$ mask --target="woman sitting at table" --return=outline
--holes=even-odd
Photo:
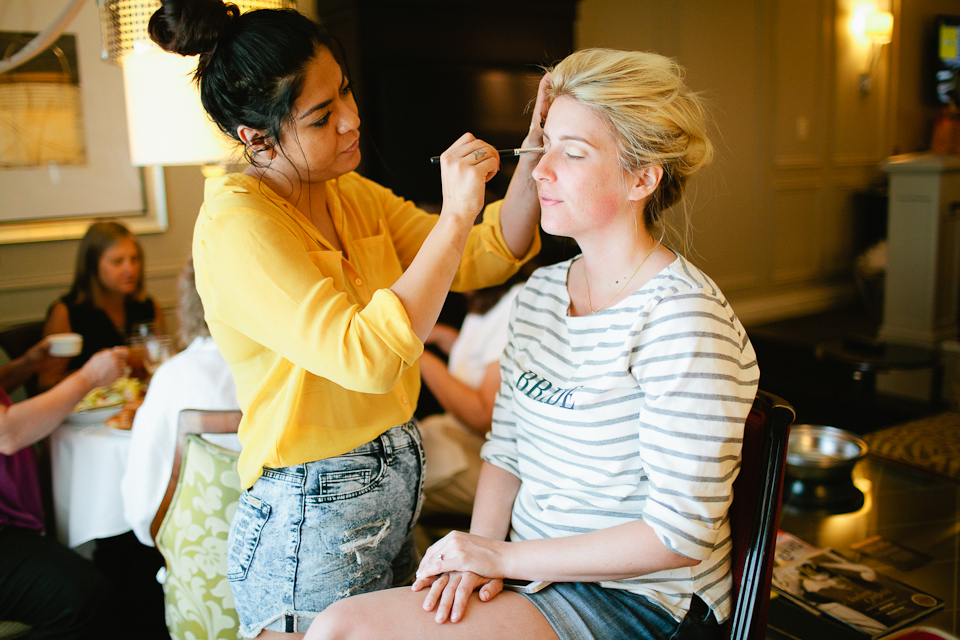
[[[196,289],[193,261],[190,256],[181,274],[179,282],[178,318],[180,326],[180,340],[187,348],[161,365],[153,375],[144,401],[134,416],[128,464],[121,486],[125,516],[137,537],[143,545],[154,546],[150,528],[162,501],[171,475],[175,455],[179,413],[182,409],[239,410],[234,380],[210,333],[204,318],[204,310]],[[241,447],[236,434],[208,434],[203,437],[219,445],[238,451]]]
[[[78,370],[48,391],[16,404],[11,403],[4,389],[14,390],[29,377],[56,363],[48,353],[49,345],[45,339],[30,349],[25,355],[0,368],[0,620],[22,622],[33,626],[31,638],[113,638],[107,608],[111,603],[109,583],[93,564],[43,534],[44,523],[36,461],[31,445],[51,433],[91,389],[112,383],[119,377],[126,363],[127,351],[124,347],[98,352]]]
[[[95,353],[102,349],[126,344],[127,338],[138,325],[153,323],[156,333],[165,334],[165,324],[161,309],[144,290],[143,251],[136,237],[120,223],[102,220],[91,225],[82,239],[78,252],[73,282],[70,291],[52,306],[44,330],[44,335],[73,332],[83,335],[83,347],[81,353],[69,360],[62,359],[39,376],[40,389],[48,389],[66,376],[68,372],[78,369]]]

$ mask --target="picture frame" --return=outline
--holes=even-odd
[[[124,97],[122,69],[102,59],[99,10],[97,2],[86,2],[65,31],[76,35],[87,161],[84,165],[0,169],[0,244],[8,244],[80,238],[93,220],[108,218],[121,222],[138,234],[164,232],[167,228],[166,194],[163,167],[133,167],[130,161]],[[5,0],[0,6],[0,30],[40,32],[55,19],[64,6],[45,0]]]

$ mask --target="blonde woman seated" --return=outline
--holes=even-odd
[[[388,627],[391,637],[532,639],[716,638],[731,609],[729,508],[740,461],[743,427],[757,388],[759,372],[748,336],[719,289],[702,271],[662,243],[664,211],[680,202],[689,177],[712,158],[700,101],[683,83],[681,70],[673,61],[655,54],[588,49],[567,57],[544,80],[549,100],[543,134],[546,149],[534,170],[545,232],[575,238],[582,255],[536,271],[519,294],[510,320],[509,341],[501,361],[501,384],[479,482],[470,533],[453,532],[429,548],[412,587],[356,596],[337,602],[317,617],[306,635],[308,639],[379,638]],[[538,593],[522,594],[502,590],[504,578],[554,581]]]
[[[150,531],[151,524],[161,503],[171,476],[175,454],[179,415],[181,409],[230,410],[239,409],[234,380],[210,333],[204,318],[204,310],[196,289],[193,260],[189,257],[179,279],[178,317],[181,343],[187,346],[183,351],[161,365],[154,374],[143,403],[134,416],[128,465],[121,486],[126,520],[141,543],[148,546],[154,546]],[[218,445],[238,451],[241,447],[236,434],[209,434],[204,437]]]

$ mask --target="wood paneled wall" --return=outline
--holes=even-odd
[[[824,309],[852,296],[851,268],[854,257],[853,193],[883,178],[877,167],[890,152],[890,46],[883,47],[868,94],[860,93],[860,74],[867,64],[869,48],[854,41],[847,26],[855,0],[769,0],[714,2],[679,0],[585,0],[581,1],[576,45],[651,50],[676,58],[686,68],[688,83],[706,97],[715,125],[716,161],[694,182],[691,205],[695,254],[691,256],[719,283],[745,321],[754,323]]]

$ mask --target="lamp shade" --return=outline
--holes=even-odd
[[[865,18],[865,26],[864,31],[867,38],[873,42],[879,44],[889,44],[892,40],[892,36],[894,20],[892,13],[876,11],[876,12],[868,13]]]
[[[210,164],[227,161],[235,144],[210,121],[202,108],[197,87],[191,78],[197,63],[196,57],[183,57],[154,48],[146,52],[124,56],[123,70],[131,162],[135,166]]]
[[[228,162],[233,159],[236,142],[224,134],[208,119],[201,105],[198,90],[192,79],[197,63],[197,57],[184,57],[162,51],[150,39],[146,28],[150,18],[160,6],[159,0],[99,0],[104,44],[103,57],[122,65],[123,69],[131,160],[134,166],[208,164]],[[234,0],[241,10],[294,8],[294,0]]]
[[[891,43],[894,23],[893,13],[877,11],[870,2],[861,2],[856,5],[850,23],[850,30],[855,39],[863,44],[886,44]]]

